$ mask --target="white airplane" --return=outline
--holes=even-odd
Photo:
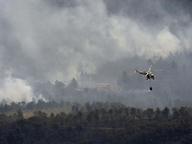
[[[136,72],[140,74],[145,76],[146,78],[146,80],[150,80],[150,79],[154,80],[155,78],[155,76],[151,70],[151,66],[152,67],[151,65],[147,71],[142,71],[136,70]]]

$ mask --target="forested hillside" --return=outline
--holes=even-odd
[[[0,117],[0,142],[3,144],[128,144],[175,144],[190,144],[192,140],[192,108],[186,107],[175,108],[171,109],[167,107],[163,109],[156,108],[140,109],[132,107],[127,107],[121,104],[115,103],[96,103],[81,105],[68,103],[68,112],[66,112],[63,105],[63,112],[52,113],[46,113],[42,111],[33,111],[33,116],[26,118],[22,115],[27,111],[26,106],[28,105],[23,106],[18,104],[17,111],[10,114],[8,111],[1,112]],[[56,102],[52,108],[56,106]],[[11,111],[11,106],[9,106],[9,107]],[[46,105],[51,105],[50,103]],[[35,103],[33,108],[35,108]]]

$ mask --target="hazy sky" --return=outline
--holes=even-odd
[[[168,59],[170,55],[179,54],[183,52],[191,52],[192,48],[191,35],[192,30],[191,19],[191,9],[192,4],[190,0],[174,0],[170,1],[162,0],[98,0],[94,1],[88,0],[0,0],[0,75],[2,78],[6,76],[7,71],[12,73],[16,77],[27,81],[44,80],[69,80],[74,77],[79,78],[81,72],[90,74],[99,75],[98,72],[108,71],[105,67],[108,63],[113,64],[114,70],[117,63],[122,65],[122,71],[125,64],[129,65],[128,59],[138,57],[147,62],[148,58],[154,61],[159,58]],[[132,61],[130,65],[134,66]]]

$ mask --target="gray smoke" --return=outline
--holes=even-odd
[[[169,64],[173,62],[177,65],[177,73],[170,77],[170,72],[166,72],[165,80],[159,81],[156,87],[160,90],[153,95],[165,95],[164,90],[168,96],[179,93],[173,91],[181,86],[179,82],[182,80],[184,89],[180,93],[185,95],[190,94],[189,85],[191,83],[188,77],[191,72],[191,56],[186,54],[191,52],[191,12],[190,8],[191,2],[187,0],[181,1],[177,0],[169,1],[163,0],[159,1],[155,0],[145,0],[141,1],[137,0],[99,0],[95,1],[85,0],[40,0],[36,1],[32,0],[0,0],[0,58],[1,78],[5,77],[4,73],[10,69],[15,77],[27,81],[32,84],[38,81],[49,81],[54,82],[55,80],[68,81],[74,78],[81,79],[82,73],[86,74],[92,78],[92,80],[99,82],[106,81],[116,81],[123,70],[128,71],[133,71],[136,67],[145,68],[149,65],[148,60],[150,59],[154,64],[154,68],[164,69],[175,73],[175,69],[171,68]],[[140,88],[140,79],[129,83],[131,89],[135,89]],[[185,65],[186,71],[183,70],[183,65]],[[160,72],[159,76],[165,73]],[[174,86],[169,87],[170,83]]]

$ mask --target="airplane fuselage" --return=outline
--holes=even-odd
[[[155,77],[153,73],[147,73],[145,76],[147,80],[152,79],[153,79],[154,81]]]
[[[154,74],[150,71],[140,71],[136,70],[136,72],[140,74],[145,76],[146,78],[146,80],[150,80],[150,79],[154,80],[155,78]]]

